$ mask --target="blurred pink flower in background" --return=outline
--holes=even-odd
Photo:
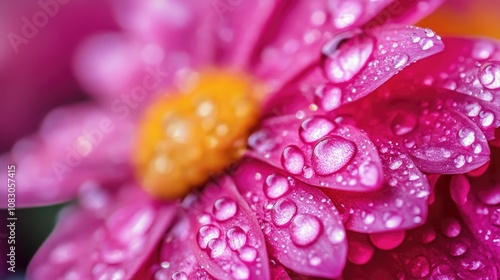
[[[131,277],[165,279],[287,279],[305,276],[348,279],[435,278],[497,279],[497,231],[491,225],[495,209],[487,209],[492,214],[479,215],[472,187],[497,166],[491,163],[485,174],[495,128],[499,126],[500,43],[492,40],[449,38],[442,39],[431,30],[408,26],[434,10],[442,1],[294,1],[131,1],[114,2],[114,15],[122,31],[94,34],[79,46],[74,57],[74,71],[83,88],[94,97],[92,101],[53,110],[44,120],[38,134],[20,141],[1,162],[17,162],[19,170],[18,204],[24,206],[45,205],[79,197],[78,204],[63,210],[58,226],[34,258],[27,275],[32,279],[72,278],[127,279]],[[250,73],[269,88],[262,119],[248,139],[249,147],[243,159],[200,192],[194,192],[181,201],[155,200],[141,189],[131,161],[138,119],[161,94],[184,87],[182,81],[191,73],[209,66]],[[482,184],[482,204],[497,205],[497,192]],[[469,186],[465,175],[453,175],[451,197],[444,174],[468,174],[474,176]]]

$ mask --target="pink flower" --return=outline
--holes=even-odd
[[[54,110],[46,119],[38,135],[22,141],[2,161],[15,161],[23,172],[19,174],[19,203],[25,206],[55,203],[79,196],[79,203],[63,211],[60,223],[32,261],[28,274],[33,279],[71,278],[126,279],[132,277],[166,279],[214,278],[219,279],[285,279],[299,275],[333,278],[342,276],[346,263],[363,264],[371,259],[375,250],[366,240],[368,233],[373,245],[381,249],[393,249],[403,242],[406,231],[426,223],[431,186],[425,173],[462,174],[483,166],[489,159],[488,140],[494,139],[494,128],[498,126],[499,43],[486,40],[441,38],[430,30],[396,24],[411,24],[433,10],[441,1],[353,1],[219,1],[130,1],[116,8],[117,19],[123,27],[123,32],[96,35],[84,44],[75,59],[75,70],[82,83],[96,98],[96,104],[87,104]],[[155,200],[139,188],[141,180],[132,175],[135,167],[131,162],[138,114],[147,113],[156,102],[150,96],[166,88],[184,88],[180,81],[188,73],[206,67],[217,67],[250,73],[271,89],[263,111],[263,120],[247,140],[249,148],[236,166],[205,186],[201,193],[193,192],[181,202]],[[189,157],[190,149],[180,152]]]

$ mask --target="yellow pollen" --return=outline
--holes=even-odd
[[[212,70],[200,73],[190,80],[189,88],[182,92],[177,92],[158,99],[147,109],[138,129],[138,138],[133,158],[137,176],[144,189],[156,197],[165,198],[179,198],[190,192],[192,188],[202,185],[213,174],[221,171],[232,162],[241,157],[244,151],[248,134],[259,118],[259,101],[264,91],[262,87],[258,85],[248,76],[238,73]]]

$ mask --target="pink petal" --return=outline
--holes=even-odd
[[[462,175],[454,176],[451,181],[451,193],[454,200],[466,225],[471,229],[473,235],[485,248],[489,248],[496,256],[500,255],[500,206],[500,178],[498,175],[498,170],[499,164],[498,160],[499,152],[497,148],[492,155],[492,161],[490,166],[486,173],[479,177],[471,178],[468,179]]]
[[[353,0],[331,1],[312,0],[310,1],[284,2],[281,8],[276,11],[272,22],[262,36],[262,40],[256,48],[253,59],[257,75],[263,79],[269,81],[272,86],[278,87],[291,78],[319,59],[318,55],[325,42],[338,32],[359,27],[370,19],[390,2],[386,0],[378,1],[363,1]]]
[[[365,28],[371,28],[375,26],[379,26],[388,23],[394,23],[411,25],[416,23],[430,14],[442,4],[446,0],[424,0],[420,1],[406,0],[397,0],[399,1],[394,1],[378,14],[369,22],[365,26]]]
[[[155,270],[154,275],[155,279],[213,279],[206,270],[201,268],[199,263],[195,255],[195,251],[192,246],[189,239],[190,222],[183,210],[177,216],[176,220],[165,236],[162,244],[161,253],[158,264]]]
[[[18,171],[16,175],[17,184],[24,187],[17,189],[18,200],[16,204],[20,207],[50,204],[65,201],[75,197],[81,185],[87,182],[113,182],[122,180],[130,177],[130,167],[129,162],[132,138],[130,131],[131,125],[118,119],[116,116],[91,105],[78,105],[58,109],[51,112],[44,121],[38,135],[19,141],[12,150],[10,154],[4,155],[0,158],[1,164],[15,164]],[[3,188],[0,192],[4,194],[7,190]],[[5,205],[6,201],[0,204]]]
[[[251,149],[248,154],[253,157],[269,163],[277,168],[284,169],[290,174],[306,183],[327,188],[354,191],[369,191],[379,188],[383,182],[382,175],[382,167],[376,150],[374,146],[365,134],[354,127],[346,125],[339,126],[325,116],[319,115],[308,117],[297,115],[272,118],[264,121],[260,129],[249,137],[248,141]]]
[[[325,192],[335,203],[338,207],[345,224],[346,229],[358,232],[369,233],[387,232],[413,228],[425,222],[427,215],[427,199],[430,192],[430,188],[426,178],[415,166],[407,154],[386,140],[378,140],[376,142],[384,169],[384,177],[386,184],[383,189],[369,193],[354,193],[341,191],[325,190]]]
[[[439,37],[433,31],[416,27],[404,27],[391,25],[367,30],[363,33],[353,31],[339,34],[328,42],[323,49],[323,59],[321,68],[313,67],[304,75],[295,80],[292,85],[287,87],[280,91],[268,101],[267,107],[282,114],[295,114],[294,109],[306,110],[311,102],[324,111],[331,111],[343,104],[357,100],[371,93],[403,69],[412,63],[432,55],[442,50],[444,46]],[[419,42],[414,41],[416,37],[422,38]],[[319,70],[323,71],[323,78]]]
[[[189,241],[199,264],[210,274],[217,279],[269,279],[269,263],[264,239],[258,223],[249,207],[237,191],[231,179],[225,176],[218,184],[211,184],[206,187],[199,202],[188,206],[188,215],[191,222],[189,234]]]
[[[347,247],[344,228],[333,203],[320,191],[296,180],[282,172],[267,165],[254,161],[250,161],[242,164],[234,176],[237,187],[259,220],[269,246],[270,255],[274,257],[283,265],[289,269],[301,274],[319,277],[336,277],[340,275],[344,266],[347,252]]]
[[[121,188],[119,193],[104,192],[101,188],[101,193],[92,200],[82,200],[79,206],[73,206],[63,211],[61,218],[55,230],[42,246],[30,263],[27,274],[30,279],[92,279],[130,279],[141,267],[155,247],[166,229],[175,215],[176,208],[175,204],[163,204],[149,199],[148,195],[134,186]]]
[[[496,41],[484,39],[444,38],[443,40],[446,47],[445,51],[413,65],[405,70],[392,81],[397,84],[403,83],[409,84],[425,85],[449,89],[473,96],[496,105],[500,105],[500,65],[498,61],[500,60],[500,43]]]

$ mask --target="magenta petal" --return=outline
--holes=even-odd
[[[338,90],[342,103],[354,101],[372,92],[404,68],[412,63],[442,51],[444,46],[439,37],[433,31],[416,27],[385,26],[368,30],[364,33],[355,36],[339,47],[339,39],[334,39],[326,45],[324,51],[327,57],[324,62],[323,69],[327,78],[333,84],[326,84],[323,89],[318,89],[316,93],[321,95],[319,99],[322,105],[334,89]],[[330,111],[323,104],[323,110]],[[415,38],[421,38],[417,42]]]
[[[454,176],[451,182],[451,193],[456,204],[464,221],[471,230],[474,236],[485,248],[489,248],[495,255],[500,256],[500,248],[499,244],[500,240],[500,177],[498,174],[499,161],[498,163],[499,150],[495,149],[491,159],[493,159],[487,172],[481,176],[467,179],[464,175]]]
[[[413,84],[444,88],[470,95],[498,106],[500,102],[500,43],[496,41],[484,39],[444,38],[442,39],[447,48],[442,52],[425,60],[425,62],[419,62],[404,70],[394,81],[395,84],[405,83],[408,85]]]
[[[378,26],[387,23],[394,23],[411,25],[416,23],[432,12],[440,6],[446,0],[423,0],[419,1],[409,0],[398,0],[394,1],[378,14],[369,22],[365,26],[366,28],[370,28],[374,26]]]
[[[191,229],[190,223],[185,212],[181,210],[172,226],[164,238],[161,249],[161,253],[156,271],[154,273],[155,279],[214,279],[209,275],[207,271],[201,268],[194,251],[189,239],[189,233]]]
[[[384,177],[386,184],[383,189],[369,193],[353,193],[340,191],[326,190],[325,192],[335,203],[338,207],[347,229],[358,232],[367,233],[374,233],[400,230],[413,228],[425,222],[427,215],[427,200],[430,193],[430,187],[426,178],[412,162],[409,156],[386,140],[379,140],[377,146],[379,147],[380,155],[384,169]]]
[[[249,207],[237,191],[232,180],[228,177],[224,177],[217,184],[209,184],[202,194],[201,201],[188,205],[188,215],[191,222],[189,234],[189,241],[200,266],[217,279],[269,279],[270,275],[268,258],[265,241],[258,223]]]
[[[248,155],[269,163],[278,168],[283,169],[297,178],[309,184],[326,188],[354,191],[367,191],[379,188],[383,184],[382,167],[375,147],[366,134],[354,127],[346,125],[340,126],[322,114],[301,119],[294,116],[288,116],[272,118],[264,121],[260,129],[249,137],[248,141],[251,148]]]
[[[57,227],[32,260],[28,269],[28,279],[130,279],[138,271],[154,249],[175,215],[176,208],[174,204],[164,204],[151,200],[148,195],[136,187],[122,187],[118,193],[109,193],[102,190],[96,190],[91,200],[82,199],[79,206],[73,206],[63,211]]]
[[[257,76],[269,81],[271,85],[279,87],[286,81],[301,72],[319,59],[319,53],[325,42],[335,34],[341,31],[359,27],[369,20],[389,3],[389,0],[375,1],[363,1],[353,0],[333,1],[312,0],[308,1],[282,1],[283,5],[275,13],[273,20],[262,36],[263,38],[256,50],[253,59]]]
[[[113,182],[130,177],[130,169],[129,160],[132,141],[129,124],[120,120],[111,114],[91,105],[79,105],[54,110],[45,119],[38,135],[19,141],[8,155],[3,155],[0,159],[1,163],[17,165],[17,183],[23,188],[18,188],[18,206],[22,207],[58,203],[75,197],[81,185],[87,181],[100,182]],[[0,194],[7,190],[1,189]],[[3,201],[0,205],[5,205]]]
[[[234,176],[237,187],[258,218],[269,246],[270,255],[274,257],[283,265],[289,269],[301,274],[320,277],[337,277],[341,274],[346,260],[347,246],[344,227],[336,209],[330,199],[317,189],[300,182],[269,166],[255,161],[250,161],[242,164]]]

